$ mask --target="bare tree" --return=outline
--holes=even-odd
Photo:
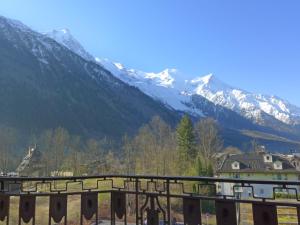
[[[5,127],[1,127],[0,132],[0,170],[5,173],[8,172],[9,169],[11,169],[12,163],[14,161],[13,158],[12,153],[14,149],[16,141],[16,133],[14,129]]]
[[[140,128],[138,134],[133,138],[132,145],[134,152],[135,152],[136,172],[144,174],[155,174],[160,175],[173,174],[178,172],[177,170],[178,166],[176,165],[177,161],[178,155],[176,151],[176,135],[172,131],[171,127],[160,118],[156,116],[148,123]]]
[[[136,170],[135,154],[133,142],[128,136],[129,135],[125,134],[122,141],[123,141],[123,147],[122,147],[124,154],[124,161],[126,169],[126,173],[129,174],[135,174]]]
[[[43,152],[43,160],[45,164],[45,173],[48,175],[52,174],[51,173],[51,171],[54,167],[54,163],[52,151],[52,144],[53,130],[45,130],[41,135],[38,140],[38,145]]]
[[[81,153],[80,149],[81,143],[81,138],[78,136],[74,136],[70,138],[70,142],[69,146],[70,150],[69,155],[69,166],[73,171],[73,175],[79,175],[80,173],[80,157]]]
[[[69,135],[68,131],[63,128],[59,127],[54,130],[52,140],[52,156],[54,160],[54,167],[55,171],[59,171],[57,170],[61,169],[64,159],[64,157],[65,151],[68,145],[69,139]]]
[[[205,168],[208,169],[209,164],[212,163],[214,155],[222,150],[223,146],[223,142],[220,137],[219,134],[219,129],[218,125],[216,121],[210,118],[206,118],[201,120],[195,125],[195,131],[197,139],[198,145],[198,151],[200,155],[204,160]]]

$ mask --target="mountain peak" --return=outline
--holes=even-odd
[[[195,77],[195,78],[190,81],[192,85],[193,84],[202,84],[202,85],[211,83],[212,82],[217,79],[211,72],[210,74],[208,74],[204,76]]]
[[[68,28],[64,28],[62,29],[54,29],[53,31],[44,33],[44,35],[45,35],[50,38],[61,44],[78,55],[85,59],[89,61],[93,61],[95,60],[93,56],[88,53],[84,48],[72,35],[69,29]]]
[[[207,75],[202,77],[201,79],[204,83],[208,84],[210,82],[215,79],[215,76],[211,73]]]
[[[152,72],[148,73],[142,72],[144,78],[151,80],[155,83],[160,86],[167,87],[172,87],[175,80],[173,75],[175,75],[178,71],[175,69],[166,69],[158,73],[154,73]]]
[[[190,82],[192,86],[196,86],[196,89],[199,90],[204,88],[208,88],[212,90],[222,90],[231,89],[231,87],[223,82],[224,81],[219,80],[216,76],[211,73],[210,74],[192,79]]]
[[[158,73],[158,76],[160,76],[160,79],[163,80],[174,80],[174,77],[172,77],[178,73],[178,70],[173,68],[170,69],[168,68],[162,71],[163,72]]]

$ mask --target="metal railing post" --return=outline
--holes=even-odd
[[[171,214],[170,216],[171,211],[170,196],[170,181],[171,180],[167,179],[166,184],[167,188],[166,186],[167,190],[167,221],[168,219],[167,224],[170,225],[171,225]]]
[[[136,220],[136,225],[139,225],[139,198],[138,200],[139,196],[138,194],[139,190],[139,180],[137,177],[135,180],[135,204]]]

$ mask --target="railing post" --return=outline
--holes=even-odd
[[[115,208],[114,204],[113,195],[113,191],[110,192],[111,196],[111,225],[115,225],[115,213],[114,208]]]
[[[167,179],[166,184],[167,188],[166,186],[167,190],[167,221],[168,219],[167,224],[170,225],[171,225],[171,217],[170,212],[171,212],[170,197],[170,181],[171,180]]]
[[[127,203],[126,192],[122,191],[111,190],[111,224],[114,225],[115,225],[116,221],[116,215],[118,219],[124,219],[124,224],[126,225],[127,223]]]
[[[135,203],[136,219],[136,225],[139,225],[139,202],[138,197],[139,197],[138,193],[139,189],[139,180],[137,177],[135,180]],[[143,219],[142,220],[143,222]]]
[[[277,210],[276,205],[272,204],[261,204],[253,203],[252,205],[253,215],[253,219],[254,225],[278,225]]]
[[[216,220],[218,225],[237,225],[239,224],[237,220],[237,215],[236,202],[232,201],[217,200],[216,202],[215,200],[216,212]]]

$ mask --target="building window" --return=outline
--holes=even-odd
[[[270,155],[265,155],[263,156],[264,162],[272,162],[272,156]]]
[[[240,166],[239,162],[233,162],[232,165],[232,169],[236,169],[235,170],[240,168]]]
[[[278,161],[277,160],[274,164],[274,169],[282,169],[282,162]]]
[[[234,162],[232,165],[232,168],[235,169],[239,169],[240,166],[238,162]]]

